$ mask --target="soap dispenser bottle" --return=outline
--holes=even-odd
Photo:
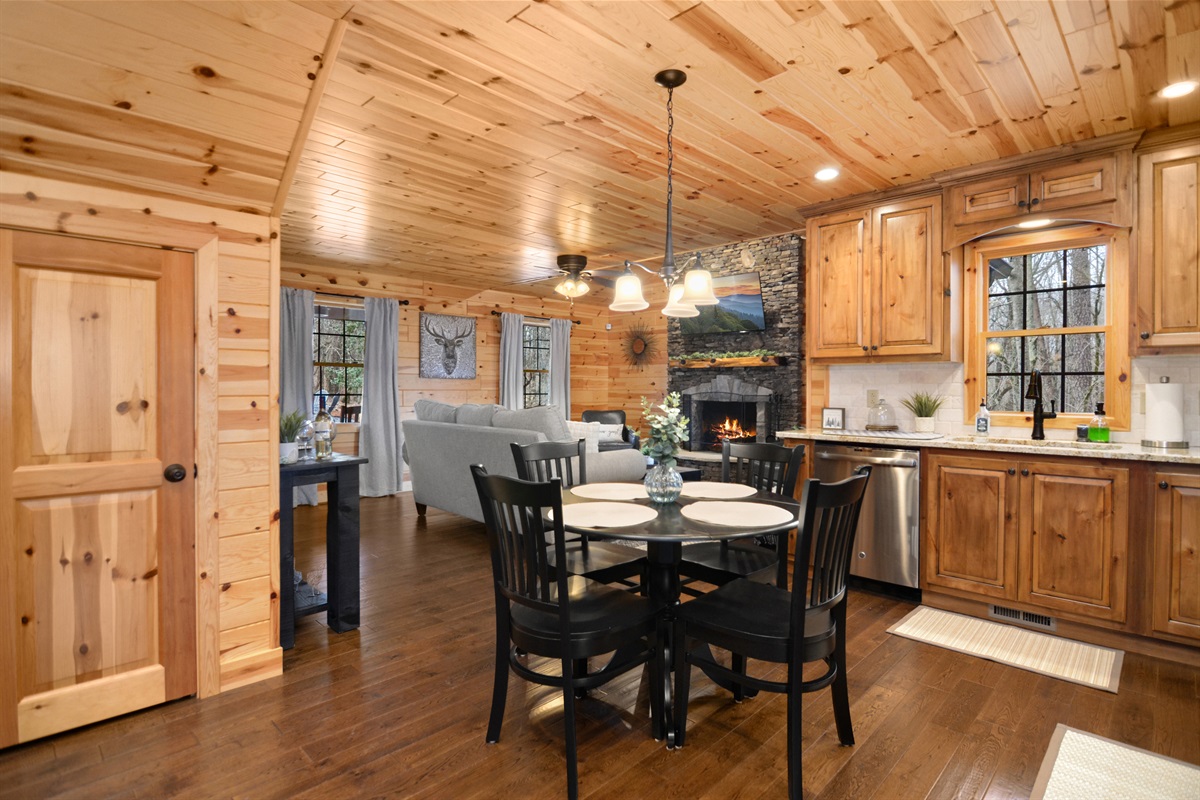
[[[1105,414],[1103,401],[1096,404],[1095,414],[1088,424],[1088,442],[1109,442],[1110,438],[1110,432],[1108,423]]]
[[[986,405],[986,398],[981,398],[980,406],[975,417],[975,435],[981,437],[987,437],[990,433],[990,412]]]

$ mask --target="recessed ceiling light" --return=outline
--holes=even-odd
[[[1189,80],[1171,84],[1160,90],[1159,95],[1164,98],[1171,99],[1181,97],[1189,94],[1196,90],[1198,85],[1197,81]]]
[[[814,177],[819,180],[824,181],[830,181],[837,177],[840,173],[838,169],[834,167],[826,167],[816,172]]]
[[[1049,218],[1037,218],[1017,223],[1017,227],[1024,229],[1031,229],[1045,227],[1051,224],[1053,220]]]

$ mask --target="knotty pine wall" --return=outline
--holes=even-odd
[[[570,305],[569,301],[511,291],[491,290],[479,292],[436,282],[394,278],[369,272],[283,263],[280,272],[282,285],[332,294],[366,295],[409,300],[409,305],[400,307],[399,342],[399,381],[402,418],[412,417],[415,400],[425,398],[450,403],[499,403],[499,363],[500,319],[490,311],[516,312],[531,316],[577,319],[581,323],[573,328],[571,337],[572,419],[578,419],[584,409],[625,408],[634,427],[640,425],[640,396],[657,397],[665,384],[667,354],[665,318],[656,310],[663,300],[646,281],[647,298],[653,304],[650,310],[636,314],[615,314],[607,310],[606,301]],[[477,372],[474,380],[427,379],[418,377],[420,311],[435,313],[468,316],[476,319]],[[630,367],[623,354],[624,334],[638,320],[649,327],[657,326],[658,354],[654,360],[639,368]]]
[[[278,456],[277,443],[278,261],[277,223],[268,218],[132,193],[0,172],[0,225],[196,251],[197,328],[196,523],[199,694],[204,697],[282,672],[282,653],[278,646]]]

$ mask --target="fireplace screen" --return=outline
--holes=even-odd
[[[728,441],[732,443],[753,442],[757,440],[757,403],[709,401],[702,403],[699,436],[699,449],[721,451],[723,442]]]

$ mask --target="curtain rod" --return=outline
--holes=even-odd
[[[338,298],[363,300],[367,297],[360,295],[352,294],[332,293],[314,292],[315,298],[323,298],[338,299]],[[398,304],[406,306],[410,304],[409,299],[397,299]],[[388,298],[378,298],[378,296],[371,296],[380,299],[390,299]]]
[[[550,321],[551,318],[532,316],[526,316],[526,318],[535,320],[546,321]],[[492,309],[489,313],[494,316],[499,316],[503,313]],[[582,321],[580,320],[567,320],[575,325],[580,325]]]

